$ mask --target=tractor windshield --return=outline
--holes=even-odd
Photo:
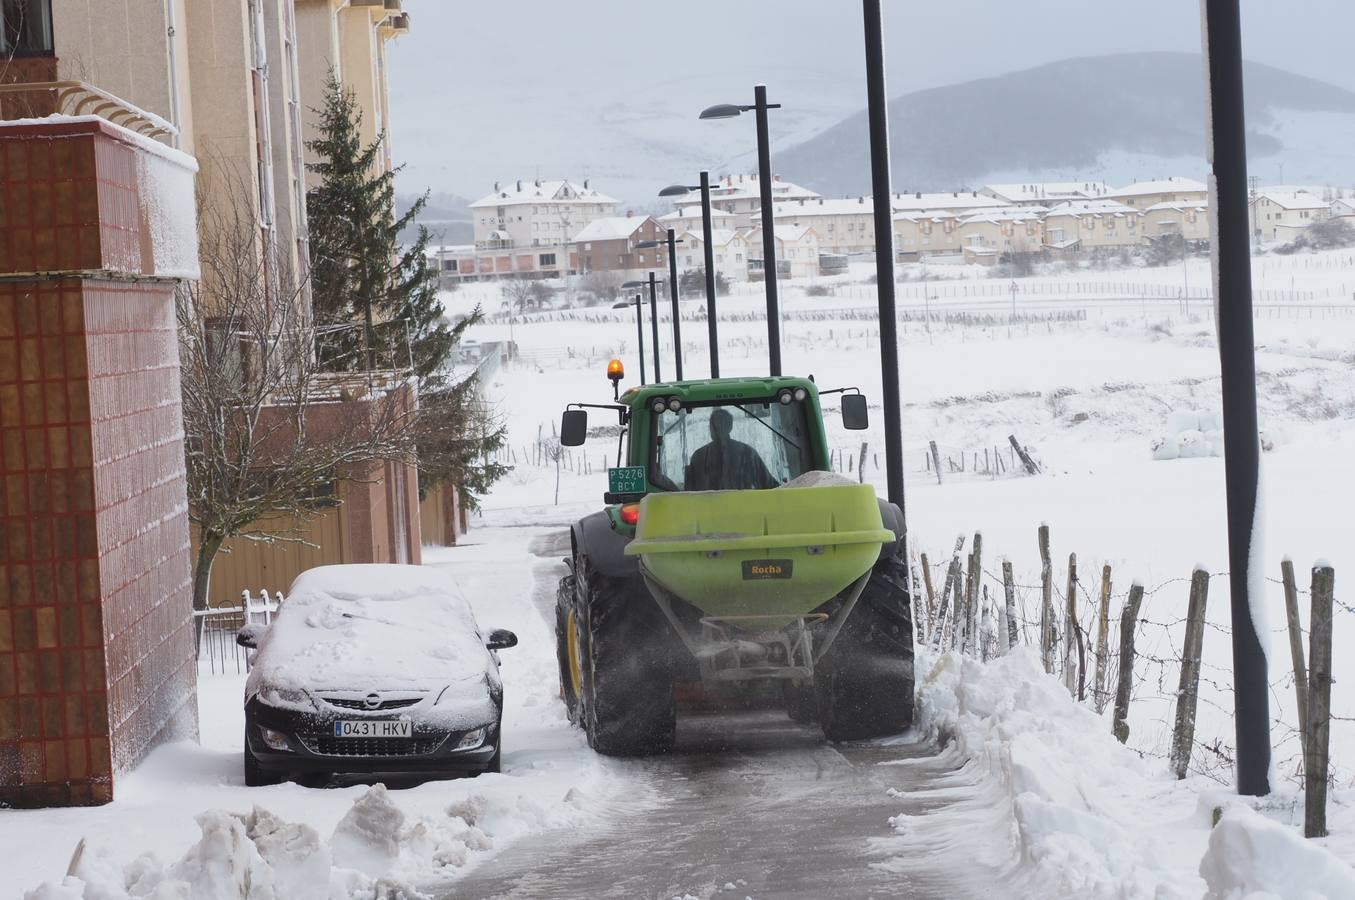
[[[743,402],[697,405],[655,415],[651,483],[663,490],[728,490],[774,488],[813,469],[811,440],[803,402],[784,404],[771,400],[755,400]]]

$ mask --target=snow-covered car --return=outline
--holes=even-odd
[[[271,626],[246,625],[236,641],[255,652],[245,691],[244,765],[246,785],[276,784],[285,778],[326,773],[471,774],[500,770],[502,691],[497,650],[517,645],[516,635],[500,628],[483,634],[454,580],[444,573],[421,565],[325,565],[298,575]]]

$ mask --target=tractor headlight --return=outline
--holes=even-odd
[[[794,399],[794,393],[789,389],[783,389],[777,393],[777,401],[783,405],[789,405]]]
[[[794,389],[793,395],[795,400],[799,401],[803,401],[808,397],[807,390],[802,387]]]
[[[657,414],[664,412],[667,404],[664,397],[655,397],[650,402],[651,411]]]
[[[675,413],[680,411],[682,407],[682,403],[679,397],[673,397],[668,400],[667,405],[667,409]]]

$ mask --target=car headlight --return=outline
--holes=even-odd
[[[315,703],[306,691],[294,688],[285,688],[265,685],[259,692],[259,700],[266,705],[283,708],[303,708],[309,710],[316,709]]]
[[[480,747],[485,741],[489,731],[489,726],[485,726],[463,734],[456,747],[456,750],[470,750]]]

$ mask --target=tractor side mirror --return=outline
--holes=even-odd
[[[560,432],[560,442],[562,446],[569,447],[582,446],[585,442],[588,425],[588,416],[586,410],[578,409],[570,409],[563,413]]]
[[[486,647],[491,650],[505,649],[515,647],[518,643],[518,639],[515,633],[506,629],[494,629],[489,635],[486,641]]]
[[[846,430],[866,430],[869,426],[869,419],[866,399],[864,395],[858,394],[843,394],[841,408],[843,425]]]

